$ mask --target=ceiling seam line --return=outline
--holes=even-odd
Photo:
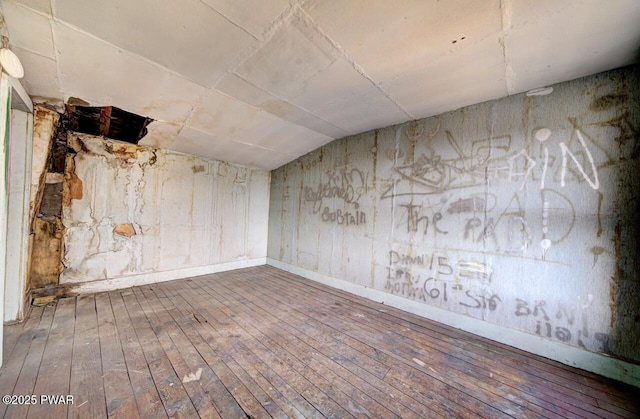
[[[270,91],[266,90],[246,79],[237,73],[233,73],[233,75],[239,78],[248,84],[272,96],[289,104],[293,107],[302,111],[316,118],[337,129],[347,132],[347,135],[354,135],[358,133],[356,133],[341,127],[337,126],[303,107],[297,105],[290,102],[286,99],[279,96]],[[278,116],[253,105],[244,102],[217,89],[213,89],[242,103],[257,109],[275,116],[285,121],[286,120]],[[328,136],[326,137],[333,138]],[[319,133],[325,135],[325,134]]]
[[[49,59],[57,62],[57,55],[55,45],[55,40],[52,27],[51,22],[53,15],[53,4],[54,0],[51,0],[49,4],[52,11],[51,15],[46,13],[39,10],[34,9],[24,4],[16,2],[11,2],[16,6],[23,9],[27,10],[37,15],[45,18],[49,20],[49,28],[51,32],[52,38],[53,58],[28,48],[18,45],[14,44],[10,42],[11,45],[39,56],[40,57]]]
[[[232,20],[232,19],[227,16],[213,7],[202,0],[199,0],[203,5],[216,13],[222,17],[230,23],[249,35],[256,40],[258,40],[258,39],[254,34],[250,32],[246,29]]]
[[[336,139],[332,137],[302,125],[289,121],[267,111],[254,105],[245,102],[227,93],[214,88],[211,88],[210,93],[214,91],[221,95],[250,108],[260,113],[266,114],[288,124],[303,128],[308,130],[324,136],[330,139]],[[203,103],[197,103],[192,110],[185,121],[185,125],[188,123],[189,119],[192,115],[193,111]]]
[[[282,118],[277,115],[273,114],[251,104],[244,102],[239,99],[219,90],[215,88],[212,88],[207,92],[208,94],[198,98],[201,100],[191,108],[191,110],[184,121],[184,126],[189,126],[189,128],[206,134],[213,135],[212,133],[205,131],[200,130],[195,128],[189,124],[191,117],[196,110],[202,103],[204,97],[209,96],[214,92],[259,112],[270,115],[279,120],[287,123],[293,125],[304,128],[308,130],[331,139],[336,140],[332,137],[300,124],[295,123]]]
[[[389,100],[396,106],[406,115],[412,120],[416,119],[413,115],[398,102],[364,71],[364,69],[354,61],[343,47],[322,30],[318,24],[303,10],[301,10],[301,14],[311,25],[317,33],[318,33],[328,42],[329,42],[334,49],[339,52],[340,56],[348,62],[354,69],[358,73],[385,96]]]
[[[18,48],[22,50],[30,53],[39,57],[56,62],[57,61],[55,55],[55,45],[54,48],[54,56],[53,58],[36,51],[32,50],[33,49],[23,47],[19,45],[13,44],[10,41],[10,45],[15,48]],[[49,28],[51,29],[51,27],[49,24]]]
[[[11,1],[10,3],[18,7],[19,8],[25,9],[38,15],[42,17],[45,17],[49,19],[52,17],[53,12],[52,10],[52,14],[48,14],[40,10],[32,8],[25,4],[21,3],[17,1]],[[51,9],[53,10],[53,4],[52,6],[53,1],[52,0],[49,4]]]
[[[501,20],[501,37],[499,38],[499,42],[502,48],[504,68],[505,86],[507,95],[509,96],[515,93],[516,74],[510,64],[508,48],[506,44],[508,33],[511,28],[512,22],[512,0],[500,0]]]
[[[65,100],[64,97],[66,89],[63,88],[63,83],[62,74],[60,66],[59,53],[57,46],[57,41],[56,34],[54,28],[55,10],[55,0],[50,0],[51,16],[49,16],[49,26],[51,34],[51,38],[54,56],[54,59],[56,71],[56,75],[58,82],[58,89],[62,95],[63,99],[63,104]]]
[[[248,146],[259,148],[263,150],[272,151],[276,153],[281,154],[287,156],[294,157],[296,158],[301,156],[299,155],[295,155],[280,151],[271,149],[260,145],[248,143],[247,142],[234,140],[233,139],[229,140],[224,139],[221,141],[227,141],[236,143]],[[193,127],[188,128],[192,130],[202,134],[210,135],[217,140],[219,137],[214,136],[214,134],[209,133]]]
[[[103,43],[133,56],[139,58],[148,64],[150,64],[169,73],[173,76],[180,78],[208,90],[212,89],[212,86],[208,86],[192,79],[180,73],[144,56],[112,43],[88,32],[78,27],[60,19],[54,16],[51,20],[51,23],[56,22],[70,29],[83,34],[95,40]],[[54,34],[55,31],[51,30]]]
[[[198,102],[194,103],[185,119],[182,124],[184,125],[180,131],[181,132],[188,124],[188,123],[198,107],[202,105],[204,98],[210,96],[215,89],[211,88],[210,88],[202,95],[198,95]]]
[[[200,101],[192,107],[183,121],[163,121],[182,125],[178,134],[182,132],[187,125],[190,119],[196,110],[201,104],[204,97],[210,95],[212,91],[222,94],[250,107],[262,112],[267,112],[263,110],[224,93],[213,86],[209,87],[188,78],[183,75],[141,55],[120,47],[90,33],[58,18],[54,15],[50,16],[45,14],[41,14],[50,20],[50,27],[52,35],[54,53],[56,57],[53,59],[56,64],[56,69],[59,82],[62,84],[61,73],[59,67],[58,52],[55,46],[55,32],[53,28],[53,23],[56,22],[78,32],[82,33],[91,38],[125,52],[133,56],[138,57],[149,64],[153,65],[166,71],[178,77],[193,83],[205,89],[205,95],[197,95]],[[332,137],[304,126],[287,121],[273,114],[269,114],[283,121],[306,128],[319,134],[333,139]],[[312,114],[312,115],[336,128],[344,130],[343,128],[337,127]],[[25,6],[29,11],[31,9]],[[49,58],[44,55],[43,58]],[[308,113],[306,110],[302,110]]]
[[[55,59],[58,78],[62,84],[57,50],[55,47],[55,31],[53,27],[54,22],[67,27],[72,30],[83,34],[95,40],[127,53],[142,60],[175,76],[190,82],[207,90],[209,94],[211,90],[227,95],[214,87],[226,73],[211,86],[206,86],[183,75],[163,65],[144,56],[121,47],[99,37],[63,20],[59,19],[53,12],[51,16],[40,13],[50,19],[50,24],[54,46]],[[261,48],[273,35],[281,26],[283,22],[289,19],[295,12],[299,10],[299,4],[303,2],[295,3],[276,19],[272,25],[266,32],[270,32],[268,36],[261,42],[261,45],[251,52],[251,55]],[[346,132],[346,136],[357,134],[352,131],[335,125],[321,117],[298,105],[293,104],[269,91],[264,91],[269,94],[314,117],[335,128]],[[257,110],[268,113],[283,121],[306,128],[328,138],[336,139],[335,138],[302,125],[293,123],[240,100],[231,96],[226,95],[240,102]],[[200,103],[192,108],[186,118],[182,121],[170,121],[176,123],[186,126],[193,113]],[[244,81],[261,90],[263,89],[251,83],[235,73],[232,73]],[[240,62],[233,65],[234,66],[240,65]],[[56,0],[51,0],[52,3]],[[370,80],[374,85],[376,84]]]
[[[212,83],[212,87],[214,87],[228,74],[234,74],[234,71],[244,62],[258,51],[264,47],[264,45],[274,37],[276,32],[294,15],[299,8],[299,2],[295,2],[297,3],[291,4],[280,13],[270,24],[268,28],[264,30],[262,34],[256,38],[256,43],[249,46],[238,54],[233,61],[228,67],[226,71],[216,80]]]

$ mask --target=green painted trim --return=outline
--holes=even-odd
[[[9,168],[10,148],[11,127],[10,123],[11,117],[11,89],[7,84],[7,96],[5,106],[5,122],[4,120],[5,125],[4,140],[3,142],[5,162],[4,169],[5,174],[4,181],[4,189],[5,197],[8,197],[9,189]]]

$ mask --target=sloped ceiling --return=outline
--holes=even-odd
[[[94,106],[112,106],[155,119],[142,143],[181,152],[270,170],[280,166],[336,138],[439,113],[633,63],[638,59],[640,40],[640,1],[636,0],[402,0],[5,0],[0,7],[9,32],[10,46],[25,66],[24,86],[31,96],[62,100],[80,98]]]

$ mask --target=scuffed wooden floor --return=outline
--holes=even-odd
[[[0,405],[0,415],[7,417],[167,417],[338,417],[367,416],[379,418],[404,417],[640,417],[640,390],[541,358],[297,277],[266,265],[213,275],[61,300],[55,305],[33,308],[27,322],[5,328],[5,365],[0,372],[1,394],[30,395],[74,395],[73,404]]]

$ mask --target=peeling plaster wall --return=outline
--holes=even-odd
[[[30,229],[29,242],[28,279],[27,288],[31,289],[57,285],[62,267],[61,260],[63,248],[62,240],[64,228],[60,220],[60,210],[59,199],[51,199],[61,187],[63,179],[55,179],[56,174],[48,172],[52,145],[56,135],[60,117],[59,113],[41,106],[35,106],[34,113],[30,195],[29,206],[29,223]],[[51,201],[57,201],[57,211],[51,211]]]
[[[60,116],[57,112],[51,110],[41,106],[34,107],[34,119],[33,140],[31,181],[30,198],[30,223],[33,223],[35,217],[40,207],[44,190],[44,187],[52,141],[55,135]]]
[[[158,273],[246,260],[266,258],[270,173],[180,154],[70,132],[69,143],[77,152],[67,156],[63,194],[63,222],[66,229],[64,237],[65,248],[63,261],[65,268],[61,275],[60,284],[123,278],[146,273]]]
[[[639,86],[637,68],[627,68],[553,86],[553,93],[543,96],[517,95],[460,109],[446,114],[341,139],[312,152],[272,173],[268,258],[277,266],[292,267],[310,277],[325,278],[349,289],[374,289],[378,295],[400,296],[408,308],[417,303],[503,327],[576,348],[640,363],[640,279],[635,265],[638,256],[639,168],[640,149]]]

